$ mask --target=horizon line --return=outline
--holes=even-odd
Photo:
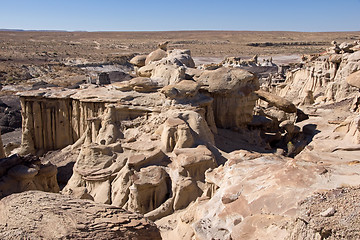
[[[360,30],[340,30],[318,31],[309,31],[289,30],[215,30],[194,30],[196,29],[190,30],[96,30],[92,31],[86,30],[63,30],[49,29],[51,30],[43,29],[21,29],[13,28],[15,29],[9,28],[1,28],[0,32],[70,32],[68,33],[75,32],[84,32],[88,33],[107,32],[288,32],[309,33],[325,33],[346,32],[360,32]]]

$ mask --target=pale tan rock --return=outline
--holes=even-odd
[[[174,152],[177,155],[175,159],[172,160],[175,166],[182,171],[179,173],[185,177],[189,177],[195,181],[204,181],[205,175],[206,170],[215,168],[217,165],[214,157],[211,151],[204,145],[200,145],[194,149],[190,148],[175,149]]]
[[[252,120],[252,113],[257,97],[253,92],[259,88],[258,79],[252,73],[236,68],[227,68],[223,67],[216,70],[210,71],[204,71],[196,81],[208,91],[214,99],[212,106],[214,113],[215,122],[217,127],[224,128],[241,128],[243,127]],[[228,111],[228,109],[232,109],[232,111]]]
[[[168,48],[169,41],[166,41],[158,44],[158,48],[163,50],[166,51],[167,51],[167,46]]]
[[[150,167],[143,168],[138,172],[134,173],[134,180],[133,184],[130,188],[130,192],[129,199],[130,197],[129,205],[129,209],[135,211],[142,213],[146,213],[159,207],[167,198],[168,191],[169,177],[165,170],[158,166],[148,166]]]
[[[141,215],[128,212],[120,208],[92,202],[94,201],[79,199],[73,199],[59,194],[30,191],[19,194],[14,194],[5,198],[0,201],[0,239],[17,239],[21,238],[42,239],[67,239],[65,238],[84,239],[161,239],[159,231],[155,224],[146,219]]]
[[[312,91],[310,90],[309,89],[306,93],[306,95],[303,100],[302,103],[302,105],[310,105],[315,103]]]
[[[145,93],[157,91],[158,87],[159,89],[160,87],[157,82],[147,77],[137,77],[125,82],[120,82],[112,84],[117,90],[124,91],[129,91],[133,90],[139,92],[143,92]]]
[[[342,60],[342,55],[340,54],[334,54],[330,55],[329,61],[333,63],[340,63]]]
[[[185,76],[187,80],[193,80],[199,78],[200,76],[200,75],[205,71],[197,68],[186,68],[185,71]]]
[[[126,166],[125,166],[118,172],[113,182],[112,181],[111,197],[112,201],[112,205],[120,207],[124,207],[129,198],[129,194],[130,192],[129,187],[132,185],[133,181],[131,177],[134,173]]]
[[[147,55],[138,55],[134,57],[129,61],[129,62],[134,65],[138,67],[142,67],[145,66],[145,61],[147,57]]]
[[[167,157],[163,151],[159,149],[157,149],[153,151],[146,155],[143,154],[133,155],[129,157],[128,164],[129,167],[138,171],[141,169],[139,168],[145,167],[151,165],[162,165],[163,161],[164,161],[168,158]]]
[[[346,78],[346,82],[350,85],[355,87],[360,88],[360,71],[356,71],[358,72],[355,72],[351,74]]]
[[[190,203],[194,201],[200,196],[201,196],[203,191],[197,186],[196,181],[195,181],[190,177],[186,178],[183,178],[179,179],[176,189],[174,203],[173,209],[176,211],[177,210],[183,209],[187,207]]]
[[[183,80],[173,85],[169,85],[164,87],[160,90],[166,97],[173,99],[182,99],[186,98],[188,99],[196,96],[200,87],[199,84],[194,81],[188,80]]]
[[[176,148],[192,147],[194,143],[194,139],[191,133],[191,131],[189,127],[186,123],[186,122],[179,118],[169,118],[164,124],[161,137],[164,151],[169,152],[173,151]]]
[[[159,49],[156,50],[152,52],[147,56],[145,61],[145,65],[147,65],[151,62],[154,62],[160,60],[165,57],[167,56],[166,50],[165,52],[164,50],[159,48]]]
[[[151,77],[153,71],[155,67],[155,63],[151,63],[139,68],[137,71],[137,75],[140,77],[147,77],[147,78]]]
[[[360,69],[360,51],[355,51],[354,53],[332,54],[328,54],[320,56],[306,63],[302,68],[293,70],[293,71],[287,73],[285,84],[285,87],[281,89],[277,89],[274,93],[282,97],[285,97],[289,100],[295,103],[301,103],[309,90],[312,91],[316,102],[330,103],[335,101],[339,101],[357,94],[357,89],[347,84],[346,79],[349,75]],[[317,100],[317,98],[321,98],[321,100]]]
[[[249,72],[241,69],[235,68],[227,68],[223,67],[216,70],[208,70],[203,72],[200,77],[195,79],[201,85],[206,86],[205,88],[212,93],[216,93],[224,95],[232,93],[238,91],[240,95],[247,95],[253,91],[258,90],[259,86],[256,76]]]
[[[183,66],[175,65],[177,64],[167,63],[168,62],[163,63],[159,62],[161,63],[157,63],[152,72],[151,77],[152,79],[156,80],[159,84],[160,85],[164,86],[177,83],[185,79],[185,69]]]
[[[292,103],[284,98],[278,96],[274,94],[269,93],[262,90],[259,90],[255,92],[259,98],[275,106],[281,110],[282,110],[289,113],[295,113],[297,110],[296,106]]]
[[[193,59],[192,59],[190,50],[186,50],[174,49],[175,50],[168,51],[168,57],[167,55],[166,59],[177,59],[179,61],[184,65],[189,68],[195,68],[195,64]],[[173,61],[175,60],[171,60]]]

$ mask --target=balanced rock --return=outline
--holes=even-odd
[[[246,96],[251,92],[259,88],[258,82],[256,80],[256,76],[248,71],[236,68],[229,68],[224,67],[214,70],[205,70],[203,74],[201,74],[198,78],[194,79],[201,84],[206,89],[211,93],[216,93],[224,95],[237,92],[242,95]]]
[[[252,121],[252,113],[257,97],[254,93],[254,91],[259,89],[259,82],[257,77],[253,74],[244,70],[236,68],[229,68],[224,67],[214,70],[205,70],[199,77],[194,79],[201,85],[201,89],[203,89],[210,93],[214,100],[212,104],[216,126],[222,128],[242,128],[248,123]],[[232,111],[228,111],[228,109],[232,109]]]

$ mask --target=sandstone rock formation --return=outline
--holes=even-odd
[[[46,163],[42,164],[38,158],[33,156],[29,156],[21,157],[17,155],[12,155],[11,157],[5,158],[0,158],[0,199],[11,194],[31,190],[38,190],[50,192],[59,192],[59,188],[56,177],[57,169],[54,165],[50,163]]]
[[[289,226],[296,223],[300,208],[298,203],[317,191],[358,184],[360,124],[357,112],[348,111],[354,96],[358,96],[357,89],[349,87],[344,78],[358,68],[357,53],[352,47],[336,46],[336,56],[321,55],[315,57],[301,68],[289,73],[285,84],[263,86],[262,90],[255,74],[230,64],[240,59],[228,59],[228,67],[222,63],[211,69],[195,68],[189,50],[169,50],[166,43],[147,56],[144,66],[137,69],[135,78],[105,86],[84,85],[78,90],[54,88],[19,93],[23,110],[23,125],[22,154],[31,152],[40,155],[50,150],[63,149],[51,155],[51,159],[62,159],[66,153],[75,161],[71,178],[62,190],[62,194],[111,205],[142,214],[159,225],[164,239],[284,239],[294,236]],[[321,91],[339,90],[329,97],[321,96]],[[255,57],[246,63],[250,67],[259,65]],[[333,214],[330,210],[323,215]],[[328,75],[330,68],[334,71]],[[320,100],[327,104],[319,104]]]
[[[244,70],[233,68],[227,68],[223,67],[215,70],[205,70],[198,78],[194,79],[203,86],[202,88],[207,90],[214,99],[213,107],[216,125],[221,128],[235,128],[244,127],[245,124],[251,121],[252,117],[252,110],[257,97],[253,92],[259,88],[258,78],[251,73]],[[232,111],[228,111],[228,109],[232,109]]]
[[[72,175],[62,193],[82,198],[92,199],[96,202],[110,204],[142,213],[151,220],[156,220],[186,207],[200,196],[209,192],[209,187],[205,183],[205,172],[216,167],[223,161],[221,155],[215,146],[215,136],[218,128],[245,128],[247,123],[252,120],[252,113],[257,97],[253,92],[259,88],[258,78],[247,71],[233,68],[223,68],[213,71],[202,71],[192,79],[186,79],[185,70],[195,66],[188,50],[169,50],[166,57],[158,60],[154,58],[146,65],[138,70],[138,75],[142,75],[143,69],[151,66],[148,77],[140,77],[106,86],[83,85],[80,90],[58,89],[45,89],[20,94],[23,111],[23,134],[21,154],[30,153],[42,154],[50,150],[66,148],[57,154],[60,159],[66,151],[76,156]],[[233,108],[230,114],[227,108]]]
[[[87,200],[74,199],[58,194],[33,191],[29,191],[18,194],[14,194],[5,198],[0,201],[0,238],[5,239],[90,239],[155,239],[161,239],[159,231],[154,224],[138,214],[130,213],[120,208],[97,203]]]
[[[296,103],[300,103],[304,98],[309,90],[313,92],[314,99],[316,103],[327,102],[329,103],[339,101],[349,97],[358,91],[357,89],[352,87],[347,84],[346,79],[350,74],[359,70],[360,68],[360,51],[349,51],[344,48],[342,49],[338,48],[338,49],[322,55],[313,55],[306,63],[305,61],[303,68],[295,69],[288,73],[285,83],[273,90],[281,96]]]

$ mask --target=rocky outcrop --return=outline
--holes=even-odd
[[[59,192],[59,188],[56,177],[57,171],[57,167],[50,163],[41,163],[38,157],[33,156],[29,156],[21,157],[17,155],[12,155],[11,157],[5,158],[0,158],[0,199],[11,194],[26,191],[33,190],[37,190],[51,192]]]
[[[315,162],[310,162],[299,157],[296,161],[289,158],[280,157],[275,155],[265,155],[261,156],[257,153],[252,153],[242,150],[237,152],[233,152],[224,166],[219,167],[206,173],[206,183],[210,185],[208,195],[199,198],[184,211],[175,213],[156,222],[158,226],[171,226],[162,233],[165,238],[177,237],[181,239],[207,239],[215,237],[219,239],[257,239],[261,238],[272,239],[297,239],[298,233],[306,231],[310,233],[310,228],[316,230],[316,218],[319,218],[317,212],[306,213],[298,203],[314,192],[339,187],[343,184],[355,185],[353,179],[345,179],[357,170],[348,168],[346,163],[339,166],[325,164],[320,166]],[[302,228],[294,228],[288,224],[295,220]],[[311,225],[304,224],[303,220],[311,219]],[[350,231],[341,237],[352,236]],[[320,211],[324,211],[329,207],[325,207]],[[303,214],[310,214],[310,218]],[[332,229],[337,229],[334,224]],[[167,223],[172,220],[172,224]],[[327,225],[322,225],[326,229]],[[350,229],[352,226],[347,224]]]
[[[64,157],[65,152],[72,155],[71,159],[75,159],[72,176],[62,190],[63,194],[121,207],[127,210],[139,212],[152,220],[160,219],[186,207],[200,197],[211,193],[210,185],[205,182],[205,173],[223,163],[221,152],[215,147],[215,135],[218,128],[245,128],[252,118],[252,112],[257,97],[253,92],[259,88],[258,78],[247,71],[233,68],[222,68],[212,71],[202,71],[191,76],[185,74],[186,70],[195,66],[188,50],[168,50],[166,56],[159,60],[155,58],[137,71],[138,77],[125,81],[104,86],[84,85],[78,90],[56,88],[25,92],[20,95],[23,112],[23,124],[22,155],[29,152],[41,155],[49,150],[64,149],[58,153],[52,154],[51,159]],[[140,77],[144,72],[148,77]],[[166,50],[158,49],[158,53]]]
[[[161,239],[160,233],[155,224],[144,218],[142,215],[128,212],[120,208],[97,203],[87,200],[74,199],[58,194],[33,191],[29,191],[21,194],[14,194],[5,198],[0,201],[0,239],[21,239],[25,238],[38,239],[130,239],[138,240],[145,239]]]
[[[190,110],[176,111],[166,111],[159,114],[153,113],[151,117],[147,120],[146,125],[132,126],[127,126],[122,122],[122,132],[114,132],[119,124],[111,120],[102,120],[101,127],[97,134],[92,132],[88,129],[82,141],[81,150],[74,166],[73,174],[67,185],[62,191],[66,194],[72,195],[84,188],[95,201],[119,206],[132,211],[139,211],[151,219],[156,219],[169,214],[174,211],[173,203],[178,208],[200,196],[205,189],[203,185],[205,170],[217,166],[215,158],[203,144],[213,144],[214,140],[212,132],[201,114]],[[192,179],[194,185],[199,191],[190,200],[178,190],[179,174]],[[187,157],[179,151],[185,148],[193,154]],[[143,117],[139,116],[133,122],[142,121]],[[113,112],[107,112],[107,116],[114,116]],[[193,151],[199,155],[195,161]],[[184,159],[177,164],[178,159]],[[77,143],[70,147],[75,148]],[[196,181],[200,181],[198,187]],[[103,130],[105,127],[110,130]]]
[[[242,127],[252,120],[252,113],[257,97],[253,92],[259,88],[258,78],[251,73],[237,68],[227,68],[223,67],[215,70],[205,70],[199,77],[195,79],[202,87],[202,88],[209,92],[214,99],[212,106],[214,112],[214,116],[217,127],[224,128],[240,128]],[[228,109],[232,109],[232,111],[228,111]]]
[[[276,91],[280,96],[285,97],[289,100],[299,104],[306,96],[308,91],[312,91],[316,103],[326,102],[328,103],[342,100],[351,96],[357,91],[357,89],[348,85],[346,78],[352,73],[360,69],[360,51],[347,51],[344,47],[344,49],[337,48],[338,50],[331,51],[325,54],[313,56],[300,68],[291,71],[287,73],[286,82],[282,85],[277,87]]]

